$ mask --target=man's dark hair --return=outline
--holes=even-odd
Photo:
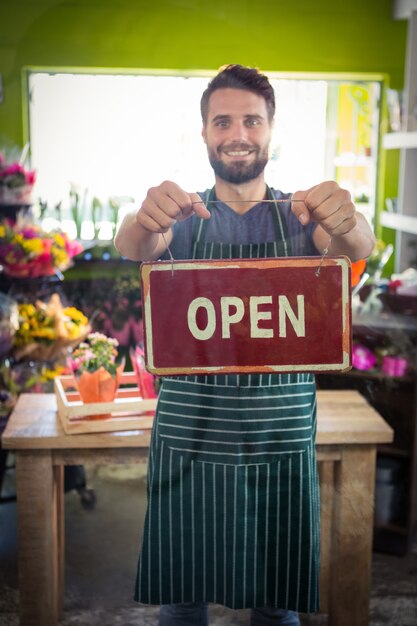
[[[207,123],[207,119],[209,98],[215,90],[220,89],[229,88],[246,90],[254,93],[264,98],[265,100],[268,113],[269,121],[273,119],[275,112],[275,96],[274,91],[267,77],[255,68],[246,67],[238,64],[231,64],[222,68],[218,74],[211,80],[208,86],[202,95],[200,106],[201,110],[201,114],[204,125]]]

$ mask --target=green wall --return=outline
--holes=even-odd
[[[237,62],[260,67],[264,71],[367,72],[387,74],[392,86],[401,89],[403,80],[407,22],[391,19],[391,0],[126,0],[13,0],[0,0],[0,72],[3,76],[4,100],[0,105],[0,136],[19,145],[23,142],[21,72],[23,66],[62,66],[177,69],[215,69],[226,63]]]
[[[205,69],[214,70],[227,63],[236,62],[259,67],[262,71],[370,73],[385,74],[391,86],[397,89],[403,88],[407,26],[407,21],[396,21],[391,18],[391,0],[13,0],[0,0],[0,72],[3,76],[4,98],[0,106],[0,141],[23,146],[22,68],[26,66],[178,69],[182,70]],[[395,195],[398,171],[395,163],[381,158],[378,209],[382,210],[385,195]]]

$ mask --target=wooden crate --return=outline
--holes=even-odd
[[[142,399],[137,385],[137,380],[134,372],[126,372],[122,374],[121,382],[114,402],[94,403],[87,404],[81,401],[73,375],[59,376],[54,379],[54,386],[60,420],[66,434],[74,434],[148,429],[152,427],[153,420],[157,399]]]

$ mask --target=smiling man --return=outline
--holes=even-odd
[[[251,608],[251,626],[299,625],[298,612],[316,612],[319,608],[319,504],[315,446],[316,418],[316,394],[313,374],[206,375],[169,377],[162,380],[149,457],[148,491],[149,499],[138,571],[135,599],[142,603],[161,604],[160,626],[207,625],[207,603],[212,602],[235,608]],[[267,77],[252,68],[232,64],[221,70],[204,91],[201,102],[202,134],[215,177],[215,186],[200,194],[186,192],[170,180],[150,189],[139,210],[125,218],[114,241],[121,254],[136,260],[167,258],[167,245],[176,259],[212,259],[320,255],[327,246],[332,254],[345,254],[355,261],[371,253],[375,239],[365,219],[356,210],[349,193],[332,180],[290,195],[267,186],[264,176],[275,113],[275,96]]]

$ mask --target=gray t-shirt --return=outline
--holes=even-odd
[[[235,244],[254,244],[274,241],[276,238],[273,219],[274,204],[261,202],[242,215],[237,213],[221,201],[208,204],[212,216],[208,221],[205,236],[205,242],[213,242]],[[311,256],[319,254],[312,239],[313,232],[317,224],[311,223],[304,228],[291,211],[290,201],[277,204],[286,224],[290,243],[293,256]],[[173,228],[173,238],[170,249],[175,260],[192,259],[192,252],[193,234],[196,220],[201,219],[193,214],[189,219],[176,223]],[[271,190],[276,199],[290,198],[290,194],[285,194],[278,190]],[[199,194],[202,200],[206,199],[209,189]],[[170,255],[166,252],[162,258],[167,260]]]

